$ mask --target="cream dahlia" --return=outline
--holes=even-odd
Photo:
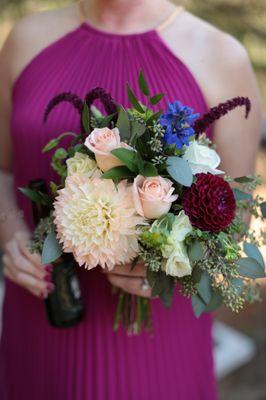
[[[58,238],[63,245],[64,251],[72,253],[80,266],[84,265],[88,270],[99,265],[104,268],[106,267],[110,270],[116,265],[123,264],[129,262],[135,258],[139,251],[138,238],[138,225],[145,225],[145,219],[136,214],[132,197],[132,189],[124,180],[116,186],[112,180],[105,180],[97,178],[91,179],[81,174],[74,174],[66,179],[66,187],[60,191],[55,203],[55,222],[57,229]]]

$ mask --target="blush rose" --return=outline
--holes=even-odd
[[[133,185],[133,197],[136,210],[140,215],[148,219],[154,219],[159,218],[165,214],[167,214],[169,211],[173,202],[177,200],[178,196],[173,194],[174,190],[173,183],[168,179],[162,178],[161,176],[151,177],[147,178],[139,175],[135,179]]]

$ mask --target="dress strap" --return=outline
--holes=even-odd
[[[158,26],[157,25],[156,31],[159,32],[163,31],[165,29],[173,23],[177,16],[181,14],[184,10],[184,7],[182,6],[176,6],[173,12]]]
[[[86,21],[86,15],[84,2],[83,0],[79,0],[78,3],[78,9],[80,22],[83,23]]]

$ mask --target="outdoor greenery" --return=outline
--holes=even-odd
[[[265,115],[266,113],[266,48],[265,44],[266,38],[266,0],[206,0],[202,1],[196,0],[183,0],[184,5],[195,14],[209,21],[217,26],[233,35],[244,44],[248,51],[255,69],[264,101]],[[0,0],[0,45],[4,40],[14,21],[27,13],[59,6],[73,2],[70,0],[59,0],[55,1],[49,0]]]

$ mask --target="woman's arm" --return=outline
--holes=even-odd
[[[4,46],[0,54],[0,243],[1,247],[4,251],[3,261],[5,274],[10,280],[26,289],[38,297],[46,297],[49,291],[53,289],[51,282],[51,266],[41,266],[40,255],[32,255],[27,248],[30,238],[30,233],[15,200],[12,170],[12,145],[10,135],[10,120],[12,105],[12,73],[14,66],[14,56],[16,52],[17,41],[12,33]]]
[[[216,46],[219,51],[216,51],[213,63],[216,63],[213,79],[213,85],[208,88],[210,106],[213,106],[228,99],[238,96],[244,96],[249,98],[251,102],[251,111],[248,119],[245,119],[245,109],[242,107],[231,112],[216,123],[214,127],[214,141],[222,160],[221,169],[234,178],[254,173],[257,152],[261,138],[262,126],[262,120],[261,101],[256,79],[249,60],[246,50],[233,38],[227,35],[223,34],[217,40]]]

